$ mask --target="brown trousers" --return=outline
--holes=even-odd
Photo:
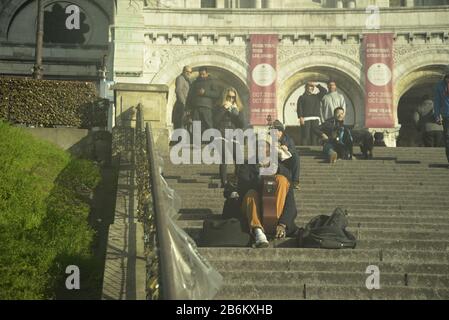
[[[261,210],[262,203],[261,202],[261,197],[256,190],[251,189],[245,195],[241,206],[241,210],[245,217],[247,217],[251,233],[254,228],[261,228],[263,231],[263,227],[260,221],[262,211]],[[276,202],[276,215],[279,220],[283,212],[285,201],[290,185],[288,179],[284,176],[280,175],[276,175],[277,188],[275,192]]]

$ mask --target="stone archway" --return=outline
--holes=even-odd
[[[364,98],[363,91],[360,85],[354,81],[351,77],[340,70],[323,66],[314,66],[297,71],[291,78],[284,82],[284,91],[280,98],[282,109],[281,118],[285,123],[293,125],[292,121],[288,118],[295,116],[297,94],[298,95],[300,91],[299,88],[303,87],[307,81],[316,81],[324,83],[331,78],[336,81],[340,92],[345,96],[348,109],[347,112],[347,124],[362,127],[364,126]]]
[[[364,78],[362,65],[356,58],[357,54],[350,55],[346,55],[342,53],[326,51],[317,51],[312,54],[308,53],[293,56],[282,63],[279,75],[278,106],[278,117],[284,120],[285,108],[291,108],[294,106],[286,106],[286,103],[295,91],[307,82],[311,80],[321,82],[326,82],[331,78],[337,81],[339,89],[349,100],[349,104],[353,106],[352,115],[353,119],[352,124],[358,127],[364,127]]]
[[[155,75],[151,82],[155,84],[166,84],[169,88],[169,93],[167,101],[167,124],[170,128],[172,123],[171,116],[176,97],[175,92],[175,81],[177,76],[181,73],[183,66],[187,65],[191,66],[194,72],[193,77],[194,79],[197,75],[197,71],[200,66],[207,66],[210,75],[216,80],[218,87],[224,90],[224,88],[232,86],[237,90],[245,107],[246,112],[248,112],[249,98],[249,91],[247,77],[247,66],[242,62],[239,63],[234,60],[224,58],[223,56],[208,57],[197,55],[193,55],[188,58],[181,61],[177,61],[174,65],[168,63]]]
[[[397,119],[401,127],[398,139],[398,146],[409,147],[422,146],[422,137],[418,132],[413,120],[413,113],[422,101],[424,95],[428,95],[433,100],[435,84],[441,80],[444,73],[447,69],[447,66],[443,64],[433,64],[419,67],[404,75],[397,83],[397,94],[395,98],[397,102],[395,104],[397,107]]]

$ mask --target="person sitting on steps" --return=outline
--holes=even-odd
[[[284,151],[288,151],[292,155],[289,159],[282,161],[290,170],[292,174],[293,188],[296,190],[300,190],[299,180],[300,170],[300,158],[295,145],[294,141],[286,134],[284,125],[278,120],[275,120],[272,124],[271,129],[275,129],[280,146]]]
[[[263,176],[260,175],[260,168],[269,164],[262,165],[263,161],[254,164],[246,159],[244,164],[237,165],[237,186],[238,194],[243,196],[241,199],[241,212],[248,222],[249,230],[254,238],[256,247],[261,248],[268,247],[269,243],[264,230],[261,220]],[[276,205],[276,214],[278,218],[278,223],[275,236],[277,238],[282,238],[293,235],[298,230],[294,222],[297,215],[297,210],[294,197],[294,191],[292,185],[292,174],[288,167],[279,160],[276,176],[277,187],[275,191]]]
[[[328,158],[329,162],[332,164],[336,162],[338,158],[352,160],[353,158],[353,138],[350,129],[344,125],[345,113],[344,109],[341,107],[337,107],[334,111],[334,117],[326,120],[320,127],[315,130],[315,134],[321,137],[324,142],[323,151]]]

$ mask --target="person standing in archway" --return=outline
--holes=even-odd
[[[321,122],[321,100],[327,92],[327,90],[319,84],[317,85],[313,82],[307,82],[304,94],[300,96],[297,102],[297,115],[301,126],[300,131],[300,145],[318,145],[318,138],[315,136],[314,132],[319,126]],[[314,93],[315,87],[318,87],[320,93],[316,94]]]
[[[178,129],[183,128],[183,123],[185,112],[187,98],[189,91],[191,82],[190,77],[192,73],[192,68],[189,66],[184,66],[182,73],[177,77],[175,83],[175,87],[176,101],[173,108],[172,117],[173,129]]]
[[[434,101],[434,109],[435,119],[437,123],[443,125],[443,129],[444,139],[446,150],[446,156],[449,163],[449,72],[447,72],[442,80],[436,85]]]
[[[345,99],[343,95],[337,91],[337,84],[335,80],[329,80],[327,84],[328,86],[329,92],[324,96],[322,100],[321,111],[321,120],[323,123],[334,116],[334,110],[337,108],[342,108],[346,112],[346,104]]]
[[[433,102],[428,95],[424,95],[422,101],[422,102],[414,113],[414,118],[415,124],[417,128],[422,135],[423,142],[425,147],[440,147],[441,145],[443,134],[443,129],[441,125],[435,123],[434,108]]]
[[[191,84],[187,102],[191,109],[193,121],[201,121],[201,129],[202,133],[208,129],[213,128],[212,109],[216,104],[216,100],[219,98],[220,94],[219,90],[215,82],[210,76],[206,67],[204,66],[199,68],[199,77]]]

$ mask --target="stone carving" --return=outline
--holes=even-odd
[[[355,65],[361,66],[359,46],[354,46],[328,47],[330,46],[322,47],[307,46],[303,47],[294,46],[284,47],[280,47],[278,53],[278,60],[280,64],[286,64],[294,60],[309,56],[313,53],[313,55],[327,55],[334,56],[347,61]]]
[[[449,55],[449,50],[447,47],[440,45],[435,45],[431,46],[427,44],[421,45],[408,45],[394,46],[393,51],[394,55],[393,59],[395,64],[401,61],[407,60],[411,57],[426,55],[432,54],[432,52],[440,52],[438,53],[444,52]]]
[[[189,57],[201,55],[218,55],[234,61],[241,65],[246,65],[246,47],[237,48],[232,48],[229,46],[185,46],[187,45],[179,46],[160,46],[154,47],[154,45],[148,44],[145,48],[145,72],[158,72],[168,64],[175,63],[185,57]]]
[[[137,13],[141,11],[142,9],[142,4],[144,4],[145,0],[129,0],[128,6],[127,9],[128,11],[132,11],[133,13]]]
[[[147,45],[144,49],[144,62],[145,72],[155,73],[159,72],[162,67],[170,60],[171,52],[167,49],[157,49],[155,50],[149,49],[153,47]]]

